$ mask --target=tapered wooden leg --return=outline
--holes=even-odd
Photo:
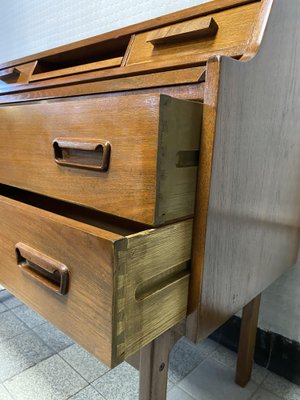
[[[170,330],[160,336],[140,351],[140,389],[139,400],[165,400],[166,398],[168,375],[168,368],[169,354],[177,339],[172,331]]]
[[[259,295],[243,308],[240,337],[237,363],[236,372],[236,376],[235,380],[237,384],[243,387],[247,385],[251,378],[256,339],[257,328],[259,312],[260,305],[261,295]]]

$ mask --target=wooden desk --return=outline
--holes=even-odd
[[[141,349],[141,399],[165,399],[168,354],[172,345],[181,334],[196,342],[206,337],[244,306],[237,382],[244,386],[250,378],[259,305],[260,293],[284,272],[295,263],[299,246],[300,214],[300,126],[298,114],[300,99],[300,29],[299,25],[300,5],[298,1],[262,0],[218,0],[160,18],[0,65],[0,248],[1,254],[0,283],[112,368],[129,357],[132,363]]]

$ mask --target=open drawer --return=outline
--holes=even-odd
[[[29,104],[7,105],[0,106],[0,133],[1,137],[0,150],[0,182],[9,185],[89,207],[111,214],[150,225],[156,225],[193,215],[194,205],[202,114],[202,107],[200,103],[176,99],[168,96],[156,94],[131,94],[126,92],[121,95],[108,95],[35,102]]]
[[[162,228],[138,231],[142,227],[121,225],[103,220],[95,215],[85,220],[83,209],[81,216],[76,214],[81,208],[64,205],[48,199],[44,200],[41,196],[16,194],[13,189],[4,189],[0,185],[0,283],[24,302],[100,359],[110,367],[114,366],[184,318],[186,314],[189,277],[189,262],[191,251],[192,219]],[[71,219],[60,214],[72,215]],[[31,204],[39,204],[40,209]]]

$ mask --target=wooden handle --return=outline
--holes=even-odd
[[[19,77],[21,72],[16,68],[14,67],[12,67],[7,69],[1,70],[0,71],[0,80],[5,81],[15,78],[17,78]]]
[[[56,293],[62,295],[66,295],[68,291],[69,272],[67,267],[63,264],[41,253],[22,243],[18,243],[15,247],[16,248],[17,262],[19,268],[21,268],[22,272],[31,278],[32,278]]]
[[[104,172],[108,170],[110,157],[111,147],[110,143],[107,141],[95,139],[63,138],[56,138],[53,142],[54,153],[57,164],[64,166],[75,167]]]
[[[216,35],[218,30],[218,26],[214,18],[211,17],[201,18],[202,19],[193,20],[160,29],[151,32],[147,38],[147,42],[151,42],[154,46],[157,45],[172,44],[170,43],[181,42],[187,40],[197,39]]]

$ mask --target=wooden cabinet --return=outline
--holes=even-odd
[[[281,1],[217,0],[160,18],[0,65],[0,283],[110,366],[114,366],[179,322],[184,320],[182,332],[195,341],[204,338],[260,293],[296,261],[300,240],[299,187],[300,156],[299,95],[300,54],[298,50],[300,5],[298,0]]]

